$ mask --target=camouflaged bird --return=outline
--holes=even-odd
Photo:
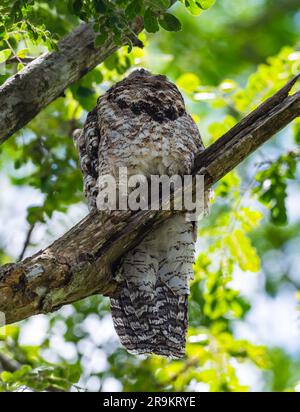
[[[79,153],[81,169],[84,177],[84,190],[91,210],[96,208],[99,189],[99,179],[101,175],[109,174],[117,178],[119,167],[127,167],[129,176],[141,173],[148,178],[152,175],[190,174],[196,153],[204,149],[198,129],[190,115],[186,112],[183,97],[175,85],[162,75],[154,75],[143,69],[132,72],[128,77],[116,84],[100,97],[94,110],[89,113],[83,129],[77,136],[76,142]],[[147,235],[141,243],[126,254],[115,274],[123,280],[118,297],[111,298],[111,308],[114,325],[122,344],[133,354],[155,354],[176,358],[182,357],[185,351],[188,309],[189,280],[193,278],[193,270],[195,238],[195,224],[186,220],[184,214],[174,214],[174,216]]]

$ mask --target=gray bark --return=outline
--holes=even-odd
[[[16,74],[8,79],[0,88],[0,145],[14,133],[23,127],[39,113],[44,108],[57,98],[63,95],[65,89],[99,64],[112,54],[118,48],[110,38],[106,41],[104,45],[98,48],[94,48],[94,33],[91,25],[83,24],[62,40],[59,44],[59,52],[46,53],[37,58]],[[142,19],[138,19],[133,25],[133,32],[138,33],[142,30],[143,24]]]
[[[149,211],[115,211],[103,221],[98,213],[91,213],[68,232],[47,248],[20,262],[6,265],[0,267],[0,309],[6,316],[7,323],[18,321],[36,314],[51,312],[66,304],[97,293],[112,296],[117,292],[118,285],[112,274],[122,255],[140,241],[148,233],[172,215],[171,211]],[[196,157],[193,174],[200,173],[204,175],[206,187],[213,185],[255,150],[294,119],[300,115],[300,92],[289,97],[289,92],[298,76],[203,152]]]

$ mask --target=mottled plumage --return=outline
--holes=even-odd
[[[99,175],[110,174],[117,178],[119,167],[127,167],[129,175],[142,174],[148,177],[152,174],[159,175],[190,174],[196,152],[203,150],[203,146],[199,132],[191,116],[187,114],[182,96],[176,86],[167,80],[165,76],[155,75],[140,69],[115,85],[98,99],[97,106],[88,116],[83,130],[77,139],[81,167],[84,177],[84,189],[91,210],[96,207],[96,200],[99,189]],[[129,351],[139,354],[155,353],[163,356],[180,357],[184,355],[187,324],[187,299],[189,292],[189,281],[193,275],[195,232],[195,224],[186,220],[183,214],[178,213],[147,236],[138,246],[126,254],[116,274],[123,281],[119,296],[110,300],[114,325],[122,343]]]

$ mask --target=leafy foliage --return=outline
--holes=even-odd
[[[4,0],[0,6],[0,39],[5,47],[8,42],[28,41],[39,45],[43,44],[49,49],[57,48],[57,41],[64,30],[61,24],[65,19],[72,24],[79,21],[92,22],[94,29],[97,34],[96,41],[96,47],[102,46],[108,38],[112,36],[115,44],[121,46],[123,43],[122,38],[131,48],[136,42],[136,36],[133,29],[133,22],[141,16],[145,21],[145,28],[151,32],[159,31],[159,25],[169,31],[179,31],[181,27],[179,20],[171,13],[165,11],[177,1],[167,0],[68,0],[64,6],[57,0],[51,0],[47,2],[41,0],[11,1]],[[210,7],[215,2],[206,0],[201,2],[186,2],[186,7],[195,15],[195,9],[199,12]],[[2,50],[0,56],[0,63],[7,60],[13,50],[10,46],[10,49]],[[53,22],[55,11],[59,13],[61,21],[58,27],[54,28]],[[40,16],[44,17],[42,25]]]
[[[10,370],[4,370],[0,375],[0,392],[7,392],[19,390],[28,387],[36,391],[42,391],[46,390],[57,391],[67,391],[72,387],[76,388],[76,384],[80,376],[81,370],[79,363],[71,364],[62,363],[55,365],[44,361],[41,356],[39,347],[19,346],[19,328],[15,326],[7,326],[5,333],[6,348],[2,353],[0,363],[5,359],[11,363]],[[14,362],[10,359],[12,352],[14,355]],[[1,340],[1,328],[0,330],[0,342]]]
[[[268,165],[268,168],[258,173],[256,177],[258,184],[254,191],[259,194],[259,200],[267,205],[270,205],[271,209],[271,222],[278,224],[286,224],[288,219],[287,216],[286,204],[287,192],[287,183],[288,179],[296,179],[297,161],[300,157],[300,153],[291,152],[286,155],[282,155],[275,161]]]

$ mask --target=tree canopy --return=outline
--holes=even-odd
[[[239,0],[212,1],[127,0],[11,1],[1,0],[0,5],[0,85],[5,85],[28,70],[48,53],[59,53],[59,42],[81,24],[90,24],[95,34],[91,48],[109,48],[113,53],[83,73],[62,91],[59,98],[50,100],[39,114],[0,146],[1,195],[0,200],[0,265],[31,255],[57,238],[87,213],[82,192],[82,180],[71,136],[75,129],[82,126],[88,111],[95,106],[97,98],[132,67],[144,67],[154,72],[165,74],[178,85],[208,147],[300,71],[299,32],[299,2],[295,0],[265,0],[246,2]],[[295,121],[216,184],[210,216],[200,222],[194,280],[191,286],[189,330],[186,359],[172,361],[153,356],[145,359],[129,355],[119,344],[112,327],[107,298],[99,295],[90,297],[63,308],[50,315],[44,315],[0,328],[0,391],[31,390],[68,390],[181,391],[298,391],[300,382],[300,361],[298,312],[300,280],[299,263],[299,194],[300,120]],[[45,78],[43,89],[52,89]],[[0,108],[6,101],[1,95]]]

